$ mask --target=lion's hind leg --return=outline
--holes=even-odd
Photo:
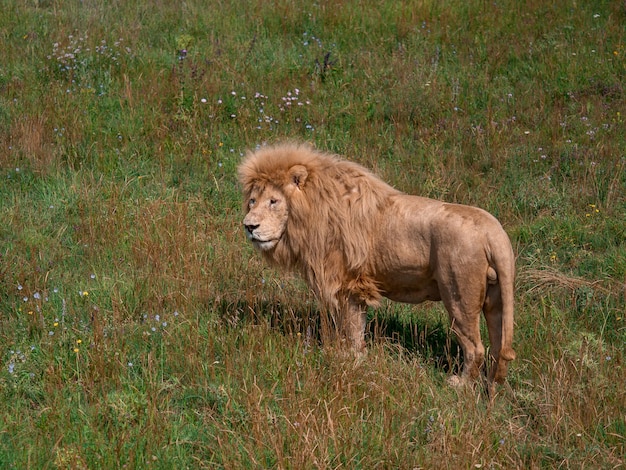
[[[460,377],[451,378],[449,382],[454,385],[461,384],[478,377],[484,361],[485,349],[480,337],[480,307],[470,305],[466,302],[454,300],[444,297],[443,300],[451,321],[451,329],[455,334],[463,352],[463,358],[464,364]]]

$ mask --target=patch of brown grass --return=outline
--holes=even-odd
[[[518,276],[518,281],[522,284],[526,286],[526,291],[528,294],[552,291],[556,288],[574,292],[579,289],[584,287],[591,288],[607,293],[611,290],[602,285],[603,281],[599,280],[592,281],[587,279],[566,274],[553,267],[547,266],[539,268],[528,268],[521,270]]]

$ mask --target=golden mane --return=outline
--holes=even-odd
[[[395,189],[383,182],[362,166],[341,159],[337,156],[319,151],[306,144],[284,144],[262,148],[249,153],[239,167],[239,179],[243,187],[245,205],[253,190],[273,186],[285,194],[289,207],[289,215],[285,235],[274,249],[262,254],[269,262],[284,268],[294,269],[300,272],[323,300],[334,304],[338,293],[349,279],[350,284],[343,294],[364,296],[372,306],[377,304],[381,295],[374,281],[368,278],[366,264],[372,252],[371,224],[378,222],[390,195],[398,193]],[[305,168],[305,182],[296,190],[293,177],[293,168]]]

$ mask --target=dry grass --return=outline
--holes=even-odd
[[[568,275],[551,266],[546,266],[541,268],[527,268],[522,270],[518,276],[518,281],[522,284],[526,286],[526,291],[528,294],[539,293],[545,294],[550,292],[554,292],[555,289],[562,289],[574,293],[581,288],[594,289],[606,294],[613,291],[609,288],[602,287],[603,280],[597,280],[593,281],[580,277]]]

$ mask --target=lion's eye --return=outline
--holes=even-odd
[[[252,198],[249,201],[249,206],[253,206],[256,202],[256,199]]]
[[[270,199],[270,205],[276,205],[277,201],[278,203],[277,199]]]

